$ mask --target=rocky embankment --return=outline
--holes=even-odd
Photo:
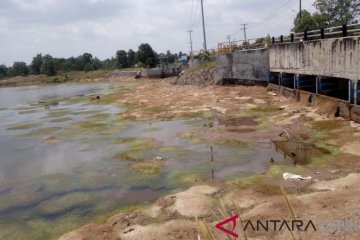
[[[182,72],[178,77],[175,82],[175,84],[180,85],[197,85],[202,86],[215,85],[217,84],[215,80],[215,68],[208,68],[206,69],[187,71]]]

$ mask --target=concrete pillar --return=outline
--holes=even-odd
[[[296,88],[298,91],[299,87],[300,75],[298,74],[295,75],[296,79]]]
[[[357,104],[358,90],[358,84],[357,80],[354,84],[354,104]]]
[[[278,76],[278,85],[281,86],[282,74],[283,73],[279,73]]]
[[[352,88],[352,81],[350,80],[348,80],[348,100],[351,104],[352,97],[351,99],[352,90],[351,92]]]

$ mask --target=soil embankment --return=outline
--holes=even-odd
[[[181,73],[177,78],[175,82],[176,84],[181,85],[195,85],[202,86],[215,85],[217,84],[215,80],[215,68],[207,68],[200,70],[196,71],[188,70]]]

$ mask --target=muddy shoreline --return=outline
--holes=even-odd
[[[102,98],[105,103],[117,102],[127,106],[127,110],[118,116],[123,120],[142,121],[146,120],[201,119],[205,122],[202,127],[193,131],[180,133],[184,137],[195,143],[222,144],[236,147],[258,145],[267,145],[275,141],[280,143],[277,147],[289,158],[286,164],[270,157],[266,169],[263,173],[248,176],[235,173],[233,177],[222,180],[209,181],[195,180],[192,187],[186,191],[160,198],[153,205],[123,213],[119,213],[110,218],[103,224],[90,224],[62,236],[61,240],[76,239],[197,239],[202,233],[197,225],[196,217],[207,223],[215,239],[226,237],[214,228],[215,223],[221,219],[220,209],[225,208],[222,212],[233,210],[233,201],[239,208],[243,219],[292,218],[279,187],[284,187],[299,217],[331,220],[352,218],[357,219],[360,206],[359,189],[356,183],[359,179],[360,163],[359,159],[360,135],[360,124],[333,117],[331,112],[324,113],[320,107],[315,108],[307,107],[305,103],[268,93],[264,87],[230,86],[226,87],[214,86],[201,87],[197,86],[177,86],[171,84],[172,79],[162,80],[154,80],[112,79],[126,84],[127,89]],[[312,239],[322,239],[325,235],[332,239],[357,239],[359,232],[334,231],[330,233],[308,232],[303,235]],[[286,231],[265,233],[261,232],[248,232],[248,239],[289,239],[290,233]],[[285,181],[282,177],[283,172],[288,172],[308,176],[312,176],[312,180],[296,181]],[[200,239],[208,239],[204,235]]]

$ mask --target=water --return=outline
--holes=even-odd
[[[233,146],[213,145],[213,151],[209,151],[211,146],[205,143],[193,143],[188,139],[180,137],[179,133],[203,127],[204,122],[200,119],[194,120],[124,122],[119,119],[119,115],[123,110],[118,104],[103,104],[101,100],[92,100],[94,96],[101,96],[123,86],[114,84],[69,84],[65,85],[0,88],[0,239],[53,239],[64,233],[89,222],[105,219],[116,210],[127,205],[153,201],[163,195],[201,181],[220,180],[230,176],[239,176],[259,173],[263,172],[271,159],[287,162],[286,156],[279,152],[271,142],[259,143],[254,146]],[[231,126],[236,120],[225,123]],[[249,125],[257,124],[249,119]]]

